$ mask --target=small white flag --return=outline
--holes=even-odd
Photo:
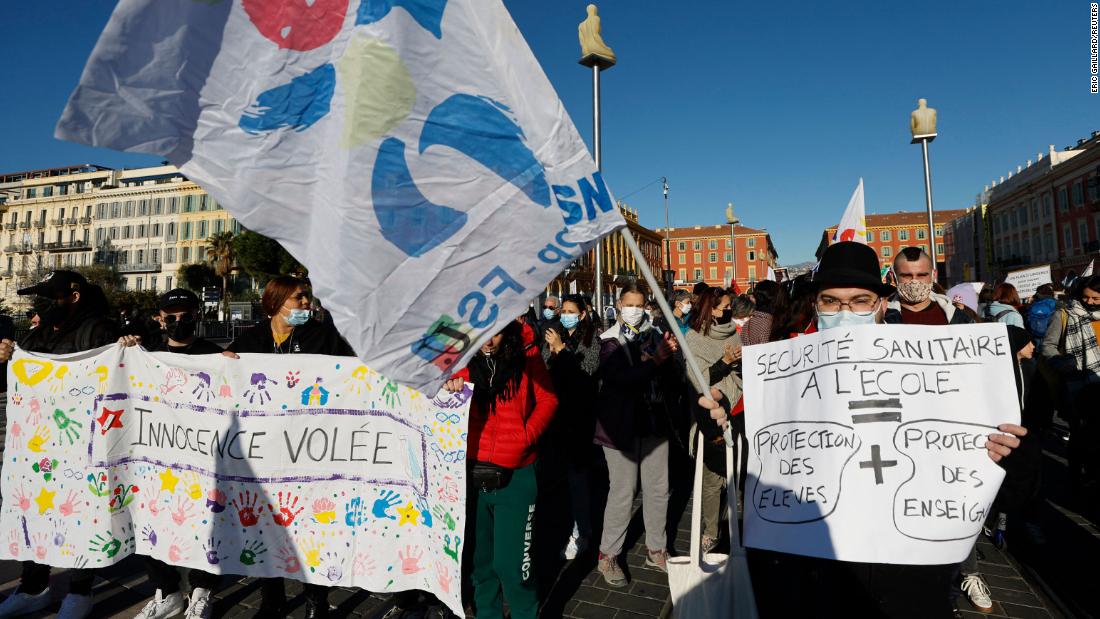
[[[1093,270],[1094,260],[1090,260],[1089,264],[1086,268],[1081,274],[1081,277],[1089,277],[1093,275]]]
[[[852,241],[867,244],[863,181],[861,177],[858,184],[852,195],[831,242]]]
[[[771,266],[768,266],[765,280],[777,281],[775,272]]]

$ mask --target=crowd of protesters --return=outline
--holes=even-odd
[[[614,311],[602,315],[585,295],[551,296],[493,336],[444,387],[453,392],[473,383],[469,436],[467,548],[464,556],[466,601],[478,617],[504,617],[505,599],[512,618],[535,618],[540,602],[528,553],[533,515],[543,479],[559,479],[565,488],[571,530],[559,553],[565,561],[595,555],[599,574],[611,588],[628,585],[622,558],[635,498],[640,491],[647,566],[666,571],[670,545],[667,536],[673,458],[703,458],[702,549],[708,552],[723,543],[721,520],[739,517],[726,512],[726,425],[731,429],[738,486],[743,489],[747,459],[741,360],[743,347],[859,324],[951,325],[990,322],[1005,323],[1013,353],[1022,425],[1002,424],[986,444],[989,456],[1008,472],[986,531],[999,544],[1012,535],[1041,544],[1042,534],[1035,517],[1041,466],[1039,438],[1057,415],[1069,424],[1069,478],[1080,492],[1095,491],[1100,467],[1088,447],[1097,429],[1095,412],[1100,393],[1100,277],[1080,278],[1065,290],[1043,285],[1025,304],[1010,283],[976,290],[969,283],[944,291],[935,283],[932,260],[919,248],[906,248],[894,259],[892,285],[883,282],[874,250],[846,241],[828,247],[816,271],[785,283],[759,282],[750,292],[701,285],[671,294],[672,319],[667,321],[642,289],[629,285],[616,296]],[[196,294],[179,288],[163,295],[151,327],[137,333],[112,320],[102,291],[73,271],[54,271],[44,282],[18,292],[50,301],[37,316],[39,323],[18,341],[24,351],[69,354],[113,343],[181,354],[221,354],[239,360],[238,353],[353,355],[325,312],[317,310],[306,281],[284,276],[269,281],[261,297],[265,320],[241,334],[225,348],[196,336],[202,306]],[[951,615],[963,599],[982,612],[993,608],[988,589],[973,552],[962,564],[941,566],[853,563],[750,550],[753,579],[762,615],[942,617]],[[145,563],[156,593],[138,616],[147,619],[209,617],[219,576],[191,569],[189,594],[182,592],[180,569],[150,558]],[[44,609],[49,603],[50,567],[26,560],[18,589],[0,605],[0,618]],[[69,618],[91,616],[93,569],[74,570],[59,615]],[[451,616],[431,594],[404,591],[386,617]],[[264,579],[259,617],[285,615],[284,580]],[[328,617],[327,587],[306,585],[307,617]],[[684,354],[692,354],[712,390],[699,398],[686,375]],[[608,493],[597,501],[596,470],[606,470]],[[15,342],[0,340],[0,361],[9,360]],[[683,333],[690,353],[678,346],[675,331]]]

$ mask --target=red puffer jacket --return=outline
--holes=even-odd
[[[476,461],[487,462],[511,469],[519,469],[535,462],[537,441],[548,425],[558,405],[558,401],[553,389],[550,376],[540,355],[528,356],[526,369],[514,396],[509,400],[498,402],[491,415],[486,408],[475,400],[471,406],[468,442],[470,449],[468,457]],[[453,376],[469,382],[469,371],[465,368]]]

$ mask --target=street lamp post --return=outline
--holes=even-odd
[[[731,285],[735,290],[738,289],[736,282],[737,277],[736,266],[736,259],[737,253],[735,228],[740,222],[739,218],[734,213],[732,202],[729,202],[726,208],[726,219],[730,226],[731,242],[731,268],[732,272],[731,279]]]
[[[936,126],[937,116],[936,109],[927,107],[926,99],[920,98],[918,102],[918,108],[911,113],[910,127],[912,136],[911,144],[922,144],[923,165],[929,238],[929,252],[932,262],[934,279],[938,279],[937,268],[937,258],[933,203],[932,199],[928,147],[929,143],[937,137]]]
[[[669,204],[668,200],[669,192],[669,187],[667,182],[667,178],[662,176],[661,180],[663,187],[666,226],[665,227],[665,272],[663,277],[666,291],[666,294],[671,294],[672,284],[673,280],[671,262],[670,226],[669,221]]]

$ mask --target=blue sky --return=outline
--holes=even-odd
[[[605,39],[619,56],[619,65],[603,74],[605,177],[617,196],[629,194],[662,175],[669,177],[673,226],[720,223],[728,200],[747,226],[769,229],[784,264],[811,259],[823,227],[836,223],[860,175],[865,179],[868,212],[886,213],[924,208],[920,148],[909,144],[908,115],[922,95],[939,111],[939,137],[932,145],[933,194],[937,209],[968,207],[983,185],[1053,144],[1060,149],[1100,128],[1100,95],[1089,94],[1089,2],[1075,0],[1037,5],[1033,2],[751,2],[609,0],[599,4]],[[0,42],[7,87],[0,104],[0,172],[82,163],[121,166],[147,165],[156,159],[59,142],[52,137],[54,124],[114,3],[107,0],[41,0],[5,4],[5,35]],[[584,18],[586,1],[504,0],[586,140],[591,134],[591,76],[578,63],[577,23]],[[655,184],[625,199],[651,228],[664,224],[660,186]]]

